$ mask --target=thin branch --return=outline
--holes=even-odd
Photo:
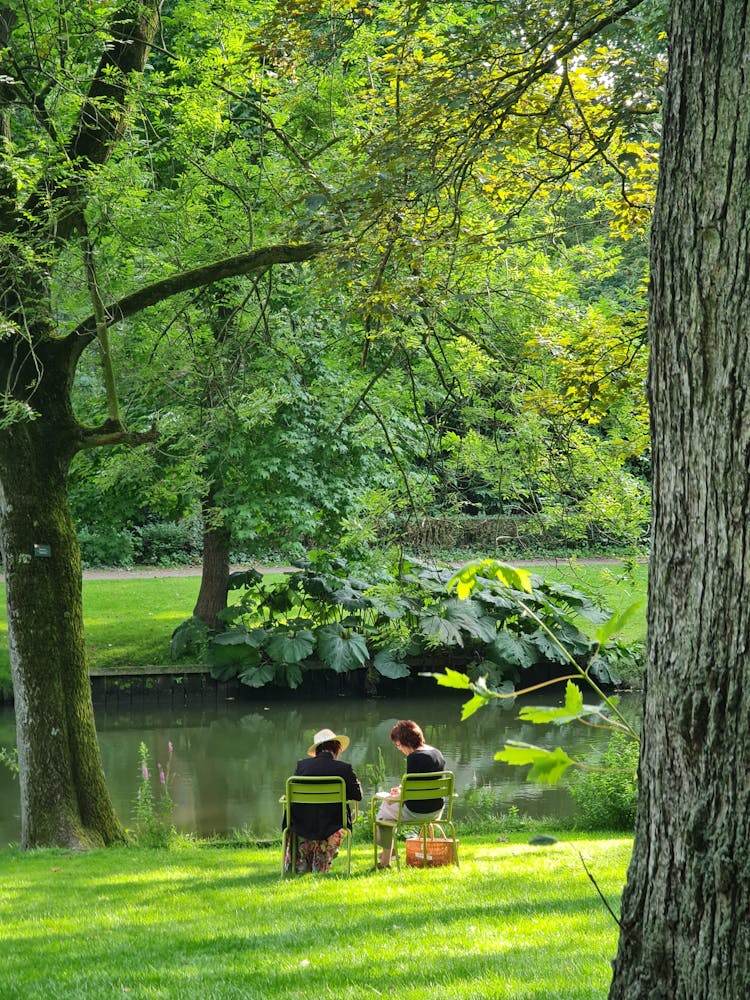
[[[118,425],[122,426],[122,421],[112,359],[108,325],[104,303],[102,299],[95,268],[93,250],[87,230],[84,237],[83,257],[89,291],[93,306],[96,334],[100,347],[107,404],[108,419]]]
[[[325,249],[325,245],[320,243],[307,243],[298,245],[278,244],[247,252],[187,271],[177,273],[145,287],[105,306],[106,321],[108,325],[121,321],[176,294],[193,290],[222,279],[264,271],[276,264],[302,262],[312,259]],[[80,338],[82,342],[81,351],[96,335],[96,320],[93,314],[77,325],[68,336],[72,338]]]
[[[383,366],[376,372],[360,395],[342,418],[336,428],[333,434],[334,438],[338,436],[344,425],[356,411],[361,404],[366,402],[366,398],[372,388],[388,369],[395,353],[399,345],[395,342]]]
[[[59,199],[76,199],[78,183],[82,177],[109,159],[121,137],[126,124],[126,110],[132,77],[143,72],[158,25],[162,0],[149,0],[145,3],[133,4],[124,0],[122,7],[113,14],[110,24],[110,35],[71,134],[65,153],[74,173],[73,177],[65,177],[55,180],[45,176],[26,204],[27,215],[44,214],[48,204]],[[56,221],[56,234],[58,238],[68,237],[80,220],[79,213],[64,211]]]
[[[621,925],[621,921],[612,909],[609,903],[603,894],[596,881],[588,868],[581,852],[577,851],[583,867],[586,874],[594,886],[600,898],[619,928]]]
[[[412,511],[416,514],[417,508],[413,498],[409,484],[408,477],[396,450],[385,422],[379,414],[365,398],[362,402],[366,408],[373,416],[380,426],[391,454],[400,472]]]

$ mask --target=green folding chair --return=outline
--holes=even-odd
[[[423,859],[428,858],[428,846],[427,842],[430,837],[430,827],[436,825],[443,828],[447,838],[452,844],[454,865],[458,866],[458,840],[452,818],[455,779],[453,773],[448,771],[423,774],[404,774],[401,783],[401,791],[398,803],[398,815],[395,821],[376,822],[377,807],[381,804],[377,798],[371,801],[371,813],[373,837],[374,865],[377,867],[380,846],[377,841],[377,827],[390,827],[393,831],[393,851],[397,864],[400,869],[400,861],[397,843],[397,835],[408,829],[417,829],[418,837],[422,839]],[[418,820],[402,817],[402,811],[406,801],[427,800],[441,798],[446,802],[440,819],[426,819],[422,824]]]
[[[291,829],[291,810],[293,805],[339,804],[341,808],[341,827],[345,832],[345,840],[347,847],[347,876],[351,870],[351,852],[352,832],[348,827],[348,805],[353,825],[357,817],[357,802],[346,798],[346,785],[344,779],[338,776],[323,777],[317,776],[292,776],[287,779],[285,795],[280,800],[284,806],[285,822],[282,840],[282,849],[281,868],[282,874],[296,874],[293,863],[289,873],[285,872],[285,859],[288,848],[292,859],[296,857],[298,835]]]

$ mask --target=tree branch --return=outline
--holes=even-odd
[[[314,258],[325,249],[325,244],[312,242],[298,245],[279,244],[247,252],[187,271],[177,273],[145,287],[105,306],[105,318],[108,326],[125,319],[176,294],[202,287],[222,279],[263,271],[276,264],[302,262]],[[82,339],[81,351],[97,334],[96,317],[92,315],[81,322],[68,336]]]
[[[138,4],[124,0],[121,8],[112,15],[110,35],[82,106],[65,154],[72,167],[73,179],[64,177],[57,180],[44,179],[39,188],[30,197],[26,207],[27,213],[34,217],[43,205],[62,199],[75,199],[77,183],[91,170],[107,161],[116,147],[125,127],[127,101],[133,76],[143,72],[158,27],[161,0],[147,0]],[[65,239],[75,227],[78,210],[72,209],[57,220],[56,235]]]
[[[79,440],[77,446],[78,451],[91,449],[98,447],[125,444],[132,446],[136,446],[157,441],[159,436],[156,424],[146,431],[127,431],[123,429],[121,424],[109,420],[97,428],[89,428],[81,427]]]

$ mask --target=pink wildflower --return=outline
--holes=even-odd
[[[164,785],[166,784],[166,780],[165,773],[163,769],[160,764],[158,765],[159,769],[159,776],[160,782],[163,786]]]
[[[171,754],[173,751],[173,745],[171,741],[168,741],[168,752]]]
[[[143,780],[148,780],[149,778],[149,773],[148,769],[144,764],[142,767],[142,776]]]

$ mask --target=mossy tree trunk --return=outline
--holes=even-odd
[[[13,424],[0,434],[0,534],[6,580],[9,642],[17,726],[21,791],[21,835],[23,848],[53,845],[81,848],[124,840],[124,830],[115,815],[105,785],[94,722],[83,637],[80,555],[67,497],[67,467],[81,440],[69,406],[69,388],[73,361],[69,343],[50,341],[36,349],[34,363],[44,367],[45,377],[34,397],[37,419]],[[0,379],[9,374],[13,353],[6,342],[0,355]]]
[[[32,7],[0,8],[0,49],[28,68],[22,86],[6,74],[0,95],[0,534],[6,577],[11,666],[17,719],[23,847],[56,846],[78,848],[121,841],[125,835],[107,794],[95,728],[83,635],[80,556],[67,498],[67,478],[70,460],[81,449],[115,445],[136,445],[156,438],[153,430],[129,431],[122,421],[109,343],[109,327],[174,295],[204,287],[223,278],[263,273],[275,264],[309,260],[322,250],[319,244],[273,245],[240,253],[142,285],[116,301],[104,302],[96,273],[97,258],[86,216],[89,179],[106,164],[126,134],[131,90],[142,74],[159,21],[160,0],[133,3],[124,0],[120,9],[100,9],[102,35],[76,21],[72,7],[69,21],[49,28]],[[61,259],[65,274],[75,259],[81,259],[93,311],[70,332],[61,333],[54,324],[49,281]],[[102,362],[107,417],[99,427],[85,427],[76,420],[71,399],[74,375],[83,350],[97,342]],[[50,150],[48,171],[37,165],[27,175],[42,177],[31,192],[22,185],[11,132],[15,113],[22,119],[22,149],[28,137],[23,130],[40,129],[41,142],[31,150]],[[77,71],[80,88],[78,105],[72,96]],[[98,66],[93,39],[102,38]],[[63,92],[65,113],[54,119]],[[110,204],[111,218],[117,217],[117,202]],[[76,121],[67,117],[78,106]]]
[[[750,201],[747,190],[750,173],[750,8],[730,0],[673,3],[661,173],[652,244],[651,360],[650,389],[654,459],[654,521],[648,619],[648,659],[640,772],[640,794],[634,850],[623,900],[621,932],[610,1000],[743,1000],[750,995],[750,453]]]

